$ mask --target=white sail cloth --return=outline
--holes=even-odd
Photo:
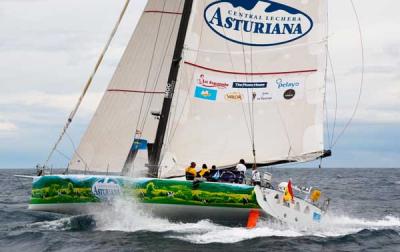
[[[86,170],[103,172],[107,171],[114,172],[121,172],[135,137],[146,140],[153,141],[158,122],[154,117],[150,115],[151,111],[160,111],[171,63],[183,6],[183,1],[171,0],[149,0],[130,41],[97,110],[70,163],[70,168],[74,170]],[[147,162],[147,151],[143,151],[136,156],[142,169]]]
[[[242,158],[249,162],[253,162],[252,148],[254,143],[258,163],[268,163],[281,160],[306,161],[319,157],[323,152],[323,109],[325,86],[326,51],[327,1],[302,1],[286,0],[268,1],[228,0],[224,1],[207,0],[194,2],[176,89],[165,144],[161,177],[184,175],[184,167],[193,161],[210,165],[227,166],[235,164]]]

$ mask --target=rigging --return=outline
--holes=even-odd
[[[362,92],[364,84],[365,61],[363,36],[362,32],[361,25],[357,10],[353,0],[349,0],[351,4],[357,23],[359,36],[360,45],[361,53],[361,75],[359,92],[355,106],[350,118],[346,123],[344,127],[334,142],[333,141],[332,147],[334,147],[345,132],[352,122],[358,110],[359,105],[361,100]]]

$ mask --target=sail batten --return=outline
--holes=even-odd
[[[145,10],[144,13],[150,13],[165,14],[179,15],[183,15],[182,14],[181,12],[163,11],[164,10]]]
[[[139,90],[135,90],[129,89],[131,90],[125,89],[110,89],[106,90],[109,92],[113,92],[130,93],[140,93],[144,94],[142,93],[149,94],[165,94],[165,91],[153,91]]]

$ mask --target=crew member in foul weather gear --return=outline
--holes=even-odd
[[[311,189],[310,198],[311,202],[315,203],[316,202],[318,201],[321,195],[321,191],[317,189],[313,189],[312,191]]]
[[[189,180],[194,180],[194,179],[197,175],[196,167],[196,163],[195,162],[191,162],[190,166],[186,168],[185,172],[186,174],[186,179]]]
[[[203,163],[202,168],[198,173],[198,175],[199,177],[208,179],[210,175],[210,171],[205,163],[204,165]]]

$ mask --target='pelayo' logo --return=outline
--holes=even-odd
[[[252,46],[273,46],[288,43],[298,39],[310,32],[313,26],[313,21],[307,14],[293,7],[269,0],[221,0],[210,3],[205,9],[204,14],[205,21],[212,30],[220,36],[230,41],[241,44]]]

